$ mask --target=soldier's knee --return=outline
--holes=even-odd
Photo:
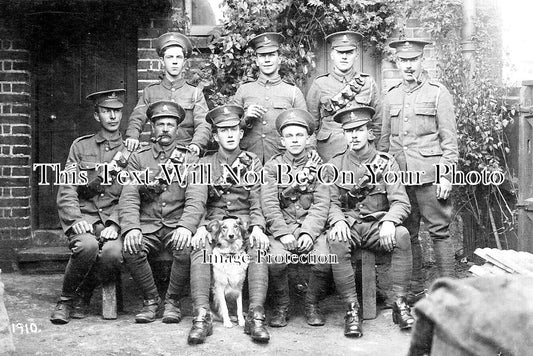
[[[107,264],[118,265],[122,263],[123,259],[122,249],[120,244],[114,244],[112,245],[104,244],[100,255],[100,259],[102,263]]]
[[[190,252],[191,252],[190,248],[185,248],[181,250],[173,250],[172,255],[173,253],[173,260],[177,263],[182,265],[186,264],[190,264]]]
[[[130,264],[135,263],[141,262],[142,261],[147,260],[147,252],[144,250],[142,250],[137,253],[130,254],[127,250],[123,250],[122,255],[124,263]]]
[[[411,239],[410,235],[408,231],[405,227],[400,225],[401,226],[397,226],[395,235],[396,241],[396,248],[401,249],[408,250],[406,249],[411,249]]]
[[[99,244],[96,238],[93,234],[86,233],[76,236],[76,240],[74,244],[71,248],[73,256],[80,257],[80,256],[95,257],[98,255],[99,249]]]
[[[287,272],[287,268],[288,268],[287,264],[283,263],[273,263],[268,265],[268,269],[271,274],[275,275],[279,275]]]
[[[332,254],[337,255],[337,256],[339,260],[344,259],[350,258],[350,249],[348,243],[340,241],[329,241],[329,249]]]

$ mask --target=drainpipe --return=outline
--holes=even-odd
[[[472,39],[475,33],[476,0],[463,0],[463,4],[462,8],[463,12],[462,44],[462,53],[465,60],[469,62],[470,68],[470,76],[466,79],[468,84],[470,84],[472,75],[474,71],[475,63],[473,54],[475,50],[475,45]]]

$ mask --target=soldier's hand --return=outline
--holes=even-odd
[[[314,166],[317,166],[322,163],[322,160],[320,156],[317,151],[313,149],[309,151],[309,158]]]
[[[174,249],[180,250],[186,247],[189,247],[190,245],[192,235],[191,231],[186,228],[182,227],[178,227],[173,233],[173,235],[171,239],[172,247]]]
[[[384,221],[380,227],[379,236],[381,245],[386,251],[391,252],[396,245],[395,231],[396,229],[394,223],[390,221]]]
[[[333,241],[337,239],[341,242],[351,241],[350,236],[350,229],[348,225],[344,220],[339,220],[331,229],[329,235],[329,239]]]
[[[208,241],[210,244],[212,241],[212,237],[210,233],[206,228],[205,226],[200,226],[197,230],[194,236],[192,237],[191,242],[192,247],[196,250],[201,248],[205,248],[205,244],[206,236]]]
[[[451,183],[447,178],[443,177],[441,177],[441,183],[437,185],[436,194],[437,199],[442,200],[446,200],[449,196],[451,192],[452,188],[452,184]]]
[[[92,233],[94,233],[94,230],[92,224],[89,224],[87,221],[83,220],[72,225],[71,229],[72,229],[75,234]]]
[[[142,234],[141,230],[137,229],[132,229],[125,235],[124,240],[123,246],[124,250],[131,254],[136,254],[141,250],[142,244]]]
[[[133,152],[134,151],[139,147],[140,143],[138,139],[132,138],[126,138],[125,143],[125,145],[128,150],[129,151]]]
[[[195,144],[189,144],[188,149],[188,150],[192,152],[198,156],[199,156],[201,151],[199,146]]]
[[[267,109],[262,106],[255,104],[253,104],[247,107],[244,117],[250,117],[258,119],[262,118],[262,116],[266,113]]]
[[[293,251],[297,249],[298,243],[294,235],[292,234],[288,234],[281,237],[280,238],[280,242],[282,243],[286,250],[291,251]]]
[[[311,250],[311,249],[313,246],[313,240],[309,234],[301,234],[298,239],[298,252],[303,252]]]
[[[114,223],[111,224],[111,225],[103,229],[100,234],[100,238],[104,239],[105,240],[113,240],[117,239],[118,235],[118,233],[120,229],[118,225]]]
[[[255,245],[256,245],[258,249],[264,250],[268,250],[269,246],[269,241],[268,237],[258,226],[254,226],[251,233],[249,237],[250,243],[251,248]]]

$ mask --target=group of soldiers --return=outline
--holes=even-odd
[[[65,324],[72,318],[85,318],[94,287],[114,276],[123,262],[142,293],[144,307],[134,320],[139,323],[154,322],[161,307],[163,323],[179,323],[182,318],[180,303],[189,284],[194,308],[193,324],[188,337],[189,344],[203,343],[213,330],[210,306],[211,266],[203,260],[212,252],[213,238],[208,227],[211,221],[239,217],[247,231],[249,306],[243,330],[256,342],[268,342],[270,336],[266,326],[264,304],[269,287],[275,300],[268,324],[273,327],[285,327],[289,318],[289,292],[287,263],[267,263],[256,258],[259,250],[278,256],[297,254],[336,255],[336,263],[313,263],[304,307],[307,324],[320,327],[326,321],[318,305],[327,291],[330,275],[346,306],[344,335],[354,337],[363,336],[351,256],[360,247],[391,254],[393,322],[407,330],[414,322],[409,305],[422,295],[425,287],[422,253],[418,233],[421,216],[427,221],[440,276],[454,276],[453,251],[449,235],[451,216],[450,177],[442,176],[435,185],[434,165],[457,163],[456,127],[451,96],[444,86],[428,77],[422,66],[425,41],[407,39],[391,42],[403,80],[381,97],[374,79],[354,68],[362,38],[357,32],[347,31],[327,35],[334,70],[313,80],[306,99],[299,88],[284,81],[278,73],[282,59],[279,48],[285,38],[279,33],[262,33],[249,41],[255,52],[259,78],[241,85],[229,104],[209,110],[201,90],[182,79],[184,64],[193,51],[189,38],[176,32],[165,33],[154,41],[165,72],[161,82],[147,86],[129,119],[124,142],[119,129],[122,116],[124,90],[118,89],[96,92],[87,97],[94,102],[94,119],[101,124],[98,133],[81,137],[73,142],[66,163],[88,173],[88,185],[60,185],[57,199],[60,219],[72,253],[66,270],[60,299],[51,316],[52,323]],[[166,248],[174,256],[166,298],[160,298],[148,258]],[[165,181],[162,167],[186,176],[202,165],[210,165],[211,184],[182,184],[176,180]],[[397,181],[385,184],[384,175],[416,170],[425,172],[420,185]],[[124,184],[116,179],[121,171],[140,172],[148,169],[149,176],[137,184]],[[287,165],[302,178],[295,182],[280,182],[280,165]],[[251,171],[264,174],[266,182],[244,182],[234,178]],[[105,184],[97,163],[111,163],[111,184]],[[146,121],[151,122],[152,136],[150,144],[138,142]],[[205,155],[206,147],[212,138],[218,145],[217,153]],[[317,177],[317,168],[325,163],[327,183]],[[350,173],[352,180],[339,179],[338,171]]]

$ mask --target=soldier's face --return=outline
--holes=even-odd
[[[223,150],[231,152],[238,148],[241,140],[243,136],[243,131],[238,125],[231,127],[223,127],[217,128],[213,136],[215,140],[220,146]]]
[[[422,71],[422,66],[423,58],[421,54],[420,56],[413,58],[397,58],[396,63],[402,74],[403,80],[407,82],[414,82],[418,80]]]
[[[335,67],[342,72],[346,72],[350,71],[353,67],[355,63],[356,55],[355,49],[346,51],[338,51],[334,48],[331,52],[330,57],[332,60]]]
[[[275,74],[278,72],[281,61],[278,51],[268,53],[258,53],[256,59],[256,63],[259,68],[260,72],[266,75],[270,75]]]
[[[156,120],[153,124],[153,133],[157,141],[158,139],[160,146],[166,146],[172,144],[176,140],[178,131],[178,127],[177,120],[171,117],[164,117]]]
[[[184,53],[182,48],[178,46],[173,46],[166,48],[163,57],[160,59],[166,73],[167,74],[172,77],[176,77],[180,75],[182,71],[185,61]]]
[[[285,127],[282,131],[281,142],[283,146],[287,149],[287,151],[296,156],[300,154],[304,151],[307,144],[309,144],[309,136],[306,128],[296,125],[290,125]]]
[[[365,125],[362,126],[348,130],[344,130],[345,138],[351,150],[358,151],[362,150],[368,146],[369,138],[371,134],[371,130]]]
[[[94,114],[95,120],[99,122],[104,129],[109,132],[115,132],[119,130],[120,122],[122,118],[122,108],[117,109],[101,107],[99,106]]]

